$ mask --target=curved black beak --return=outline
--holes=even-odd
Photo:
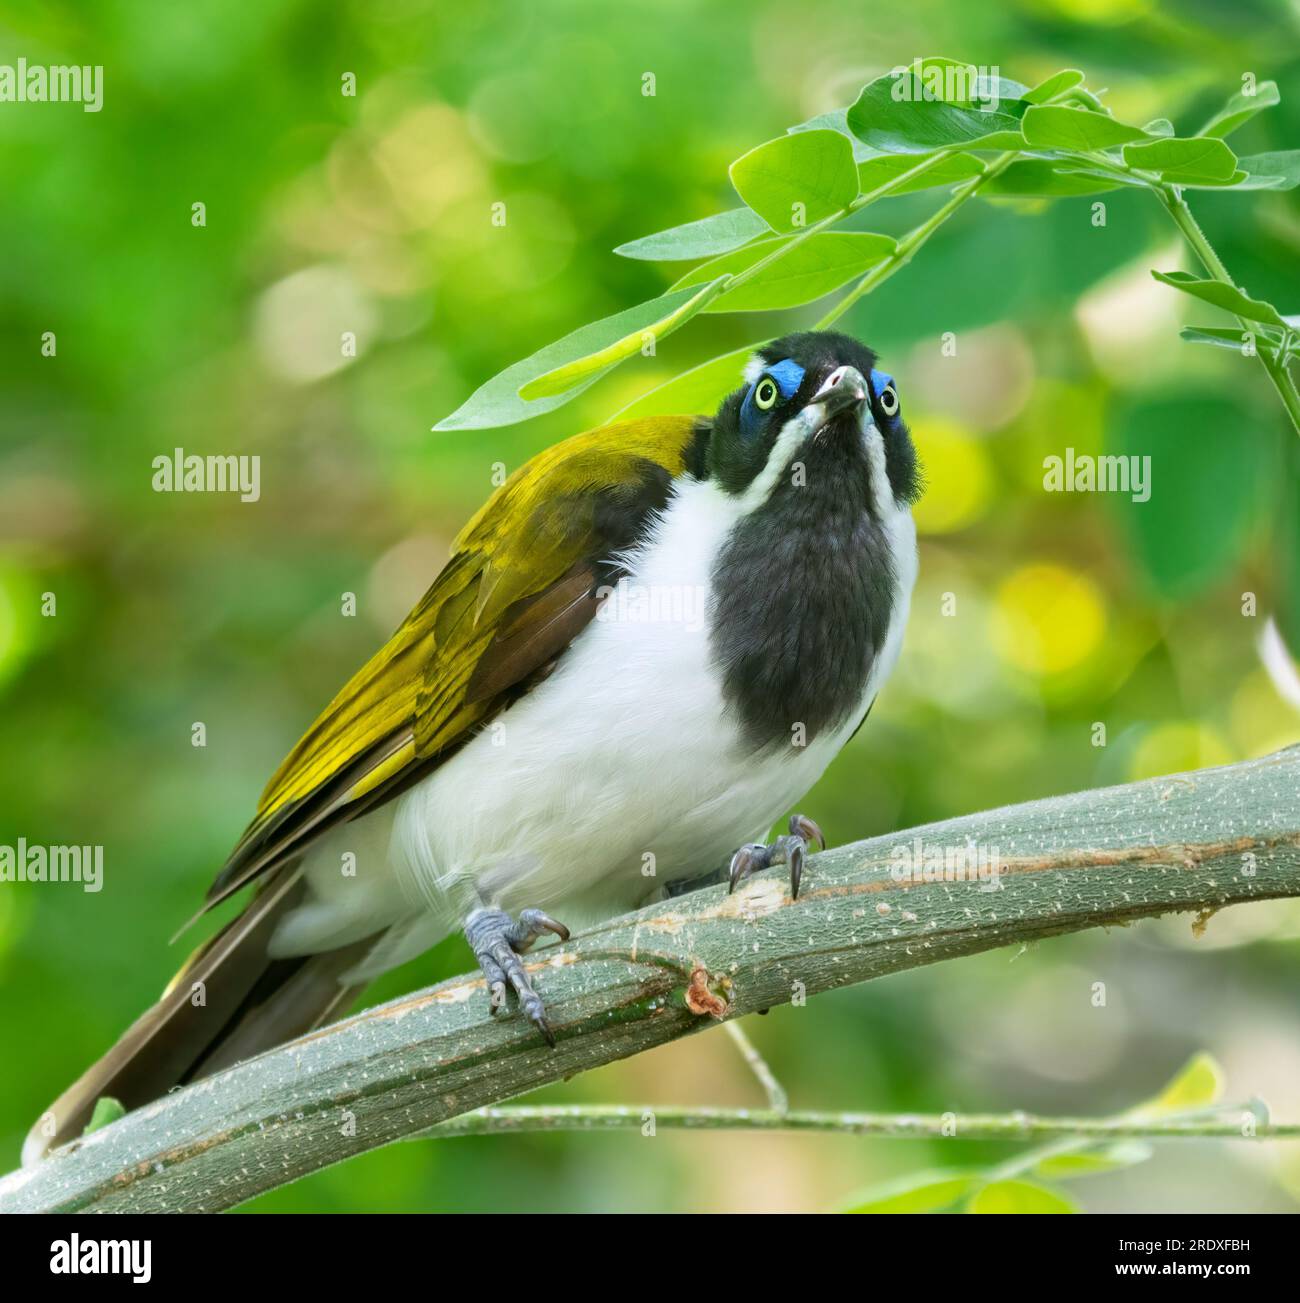
[[[813,398],[813,404],[820,404],[823,410],[823,423],[842,411],[865,404],[867,397],[867,382],[856,368],[846,365],[838,368],[830,374]]]

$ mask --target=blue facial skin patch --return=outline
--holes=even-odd
[[[884,389],[894,384],[893,378],[887,374],[877,370],[873,370],[870,377],[873,393],[877,397],[882,393]]]
[[[804,369],[791,359],[786,359],[767,368],[763,374],[770,376],[776,383],[784,401],[788,401],[798,390],[805,374]],[[758,382],[754,381],[743,401],[740,416],[741,428],[748,434],[752,435],[766,413],[760,412],[754,405],[754,394]]]
[[[783,398],[787,400],[793,396],[799,388],[805,373],[804,369],[791,359],[786,359],[768,368],[767,372],[777,383]]]

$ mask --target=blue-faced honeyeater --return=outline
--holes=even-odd
[[[798,814],[770,845],[762,840],[774,819],[806,794],[865,718],[898,655],[918,563],[911,507],[919,492],[919,466],[894,383],[863,344],[838,333],[788,335],[759,349],[715,414],[626,420],[566,439],[517,469],[460,532],[449,561],[399,629],[320,714],[269,781],[253,819],[207,894],[205,909],[247,890],[245,910],[191,956],[159,1001],[42,1116],[27,1141],[25,1162],[80,1133],[101,1095],[133,1107],[313,1028],[346,1010],[372,979],[462,929],[481,967],[493,1011],[517,1004],[547,1041],[564,1032],[563,1011],[548,1010],[522,955],[540,937],[622,913],[717,870],[733,885],[771,865],[785,865],[796,897],[810,841],[824,842],[815,822]]]

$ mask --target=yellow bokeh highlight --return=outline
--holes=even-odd
[[[1107,619],[1103,595],[1087,577],[1057,564],[1039,563],[1020,568],[1008,577],[998,589],[990,619],[992,640],[1004,660],[1021,671],[1040,676],[1056,674],[1072,669],[1096,652],[1106,632]]]
[[[987,509],[992,495],[992,475],[987,451],[984,444],[954,422],[941,419],[921,419],[911,426],[911,432],[919,453],[924,473],[925,492],[912,511],[920,534],[944,534],[963,528],[981,517]]]
[[[1236,758],[1233,750],[1221,734],[1209,726],[1191,721],[1176,721],[1158,725],[1145,734],[1135,750],[1130,765],[1129,778],[1134,781],[1205,767],[1229,763]]]

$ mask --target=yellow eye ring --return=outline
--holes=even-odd
[[[770,410],[776,403],[779,391],[775,382],[769,377],[764,377],[759,380],[754,392],[754,403],[762,411]]]
[[[900,405],[896,389],[891,384],[883,390],[878,398],[882,412],[887,416],[892,416],[898,413]]]

